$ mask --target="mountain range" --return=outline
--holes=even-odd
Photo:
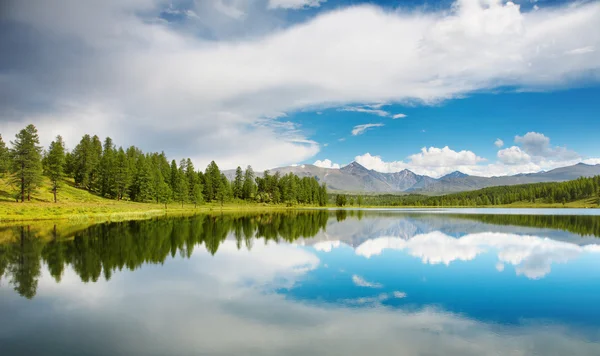
[[[271,173],[278,172],[282,175],[292,173],[300,177],[314,177],[321,182],[325,182],[330,191],[351,192],[386,193],[400,193],[443,194],[480,189],[494,186],[513,185],[546,182],[556,182],[572,180],[582,177],[600,175],[600,165],[589,165],[581,163],[571,166],[558,168],[550,171],[526,174],[520,174],[509,176],[483,177],[469,175],[456,171],[439,178],[434,178],[424,175],[419,175],[409,170],[392,173],[383,173],[368,169],[356,162],[351,163],[338,169],[332,168],[324,168],[309,164],[281,167],[270,170]],[[229,170],[224,172],[229,179],[233,179],[235,170]]]

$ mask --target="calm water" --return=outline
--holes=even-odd
[[[425,212],[421,211],[306,211],[283,214],[205,216],[83,226],[31,225],[0,230],[0,355],[424,355],[600,355],[600,218],[583,211],[577,215],[522,215],[492,210],[472,211]]]

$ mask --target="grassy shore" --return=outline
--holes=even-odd
[[[67,220],[76,223],[84,224],[94,222],[145,219],[157,216],[167,215],[171,216],[218,212],[254,212],[291,209],[282,204],[278,205],[241,202],[227,203],[222,206],[217,203],[210,203],[196,206],[189,204],[170,203],[166,208],[163,204],[149,203],[139,203],[107,199],[75,187],[72,181],[65,181],[58,195],[59,201],[54,204],[49,182],[45,182],[32,197],[31,201],[22,203],[16,202],[13,191],[5,180],[0,179],[0,224],[4,225],[25,221]],[[554,204],[521,202],[508,205],[494,206],[488,206],[487,208],[598,208],[597,199],[587,199],[564,204],[558,203]],[[392,208],[388,206],[364,206],[361,208]],[[355,204],[346,208],[358,208]],[[413,208],[427,208],[417,206]],[[407,206],[399,208],[411,208]]]
[[[200,213],[228,211],[245,212],[286,209],[285,205],[272,205],[242,202],[232,203],[226,203],[222,206],[218,203],[209,203],[196,206],[189,204],[171,203],[165,208],[164,204],[150,203],[139,203],[127,201],[118,201],[104,198],[91,193],[85,190],[76,188],[71,181],[65,181],[58,195],[58,202],[54,204],[49,182],[45,182],[35,193],[30,201],[22,202],[16,202],[13,191],[5,180],[0,179],[0,224],[25,221],[64,220],[83,223],[92,222],[133,220],[165,215],[189,215]]]

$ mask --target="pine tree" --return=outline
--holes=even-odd
[[[104,142],[102,153],[99,166],[99,191],[102,196],[106,196],[112,198],[116,197],[114,179],[115,181],[116,159],[116,151],[112,139],[108,136]]]
[[[39,145],[39,139],[36,127],[30,123],[26,128],[21,130],[16,136],[15,141],[11,142],[12,148],[10,152],[12,160],[11,173],[12,171],[12,181],[19,189],[21,202],[24,202],[26,194],[29,201],[31,193],[41,183],[42,177],[42,172],[41,155],[42,149]]]
[[[211,201],[217,199],[217,192],[220,185],[221,173],[217,165],[214,161],[210,161],[212,162],[207,166],[205,173],[205,182],[204,189],[206,201]]]
[[[198,177],[191,159],[188,158],[186,161],[185,168],[185,174],[187,182],[188,190],[189,188],[188,196],[190,201],[194,201],[194,188],[198,182]]]
[[[240,166],[238,166],[236,170],[235,178],[233,184],[233,194],[234,198],[238,199],[242,199],[243,197],[243,172]]]
[[[196,209],[197,205],[202,203],[204,199],[203,198],[203,191],[202,186],[200,183],[196,183],[193,188],[192,201]]]
[[[115,172],[114,189],[116,194],[117,200],[122,200],[128,188],[130,179],[129,170],[129,165],[128,158],[125,152],[121,146],[116,155]]]
[[[74,180],[76,185],[87,189],[91,189],[91,184],[90,177],[93,166],[92,149],[92,140],[90,136],[85,134],[73,151],[73,164],[72,168]]]
[[[250,200],[254,199],[256,192],[257,188],[256,186],[254,173],[252,168],[249,164],[246,169],[244,176],[243,187],[242,192],[243,190],[243,199],[246,200]]]
[[[134,201],[142,202],[150,200],[153,198],[152,179],[151,173],[147,162],[148,160],[144,155],[140,155],[137,160],[136,168],[131,185],[129,189],[129,194],[130,198]]]
[[[0,137],[0,176],[7,172],[9,168],[10,164],[10,157],[8,148],[7,148],[5,143],[3,140],[1,134]]]
[[[232,191],[231,186],[228,179],[227,178],[223,173],[218,180],[218,183],[216,195],[216,199],[221,203],[221,207],[223,206],[224,202],[229,200],[230,199],[232,195]]]
[[[52,188],[55,204],[57,201],[57,192],[64,177],[65,155],[65,146],[62,138],[59,134],[54,141],[50,144],[49,149],[44,159],[44,174],[49,177],[52,184]]]

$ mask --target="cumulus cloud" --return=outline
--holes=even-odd
[[[494,143],[494,145],[498,148],[500,148],[504,146],[504,141],[498,138]]]
[[[502,163],[510,165],[525,164],[531,162],[531,157],[517,146],[512,147],[501,150],[496,154],[498,158]]]
[[[371,128],[380,127],[384,126],[384,124],[380,123],[368,123],[370,124],[365,124],[354,126],[353,130],[351,132],[353,136],[361,135]]]
[[[286,9],[299,9],[311,7],[319,7],[323,3],[328,0],[269,0],[268,8],[273,9],[279,8]]]
[[[434,177],[438,177],[451,172],[469,167],[473,167],[486,160],[472,152],[464,150],[460,151],[454,151],[447,146],[443,148],[429,147],[422,148],[421,152],[409,156],[406,161],[398,161],[386,162],[379,156],[375,156],[368,153],[355,157],[355,161],[368,168],[381,172],[397,172],[406,169],[408,169],[418,174],[426,174]]]
[[[323,168],[338,169],[340,168],[340,164],[334,163],[330,160],[329,159],[326,159],[322,160],[318,160],[314,162],[314,164],[315,166]]]
[[[512,2],[461,0],[448,12],[417,12],[389,11],[373,5],[342,7],[293,24],[281,11],[266,11],[263,1],[213,0],[195,2],[188,8],[169,7],[159,1],[9,1],[1,15],[5,24],[0,50],[3,54],[0,93],[0,129],[7,138],[30,122],[47,129],[40,133],[45,145],[58,133],[68,132],[67,144],[73,148],[76,139],[86,132],[113,137],[120,145],[138,144],[144,150],[165,150],[170,157],[190,156],[199,167],[215,159],[224,169],[247,164],[262,169],[303,161],[319,153],[319,145],[297,128],[280,127],[278,118],[263,120],[273,114],[291,112],[311,107],[339,107],[353,103],[404,102],[427,104],[459,97],[470,92],[508,86],[531,89],[577,86],[580,80],[597,80],[600,69],[600,36],[596,26],[600,20],[600,2],[548,7],[534,12],[523,12]],[[322,1],[270,0],[270,8],[300,8],[320,5]],[[181,18],[176,21],[163,15],[168,10]]]
[[[551,158],[561,160],[571,160],[580,158],[579,154],[564,147],[557,146],[553,147],[551,146],[549,138],[543,134],[535,132],[529,132],[522,136],[515,136],[515,143],[520,144],[525,152],[530,155],[542,158]]]

